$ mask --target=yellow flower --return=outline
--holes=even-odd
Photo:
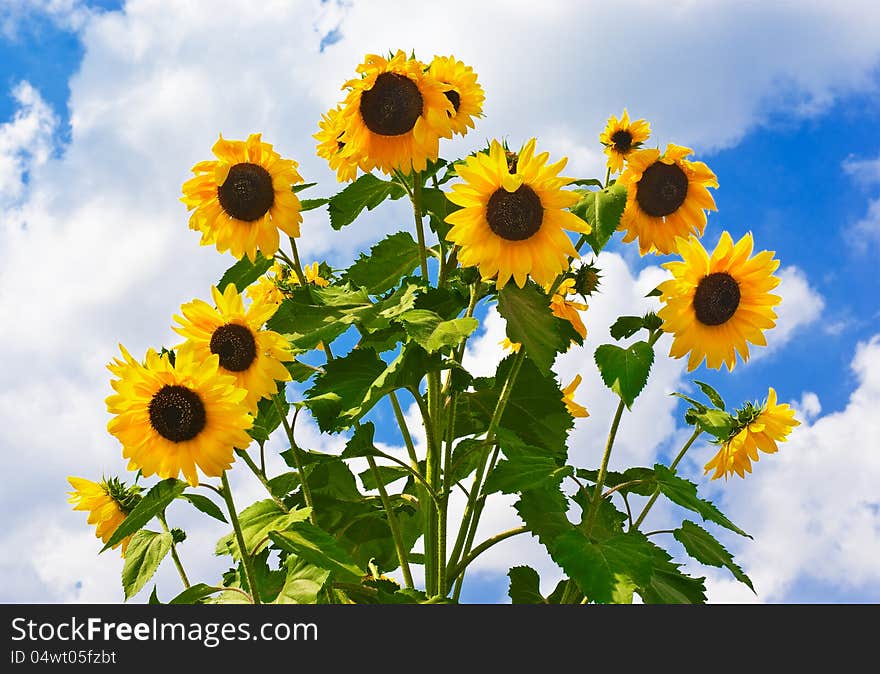
[[[499,290],[512,278],[518,286],[523,287],[529,275],[542,286],[546,286],[568,267],[570,257],[576,257],[577,253],[565,230],[589,234],[590,226],[566,209],[578,201],[577,193],[561,189],[573,179],[557,176],[566,164],[566,158],[547,166],[548,153],[535,154],[535,139],[531,139],[509,163],[504,149],[498,141],[492,141],[489,153],[479,153],[456,165],[456,171],[465,182],[454,185],[447,198],[463,208],[448,215],[445,221],[452,225],[446,238],[460,247],[458,258],[463,267],[477,266],[484,280],[497,277],[496,285]]]
[[[736,350],[745,362],[749,358],[748,342],[763,346],[767,345],[762,331],[775,327],[776,314],[772,308],[782,300],[769,292],[781,282],[773,273],[780,264],[771,251],[763,251],[752,257],[753,241],[751,234],[746,234],[734,245],[730,234],[725,231],[710,258],[697,237],[679,240],[678,249],[683,261],[662,264],[675,277],[660,284],[662,309],[657,314],[663,321],[663,330],[674,334],[669,356],[680,358],[689,353],[688,370],[694,370],[705,358],[708,368],[719,369],[724,362],[731,371],[736,363]]]
[[[518,353],[522,347],[521,343],[511,341],[507,336],[498,343],[505,351],[509,351],[512,353]]]
[[[208,359],[215,353],[219,358],[219,371],[235,378],[236,385],[247,392],[245,403],[254,414],[260,399],[270,397],[278,392],[277,381],[290,381],[291,375],[282,362],[294,359],[286,339],[276,332],[260,329],[276,309],[277,305],[253,303],[246,309],[234,284],[228,284],[222,294],[214,286],[211,290],[216,309],[199,298],[181,306],[182,316],[173,317],[180,324],[172,329],[189,341],[197,359]]]
[[[284,269],[278,261],[275,261],[272,266],[266,274],[262,276],[254,283],[245,289],[245,295],[255,304],[278,307],[284,299],[284,294],[278,284],[283,280],[286,273]]]
[[[669,144],[662,155],[658,149],[637,150],[629,156],[626,169],[618,180],[627,186],[627,202],[618,229],[627,230],[622,242],[629,243],[637,238],[641,256],[649,252],[668,254],[675,252],[676,237],[686,238],[691,232],[702,236],[706,223],[706,209],[716,210],[714,199],[706,188],[718,186],[716,175],[703,163],[685,160],[693,151],[687,148]]]
[[[247,255],[251,261],[255,261],[257,248],[267,257],[272,257],[279,247],[279,229],[289,236],[298,237],[302,220],[300,200],[291,190],[292,185],[304,181],[297,171],[297,162],[283,158],[268,144],[261,141],[261,134],[251,134],[246,141],[233,141],[220,138],[211,149],[218,160],[201,161],[191,169],[197,176],[184,183],[182,202],[193,212],[190,218],[190,228],[202,232],[201,245],[215,245],[220,253],[230,250],[237,259]]]
[[[324,113],[319,124],[320,131],[312,136],[319,141],[317,148],[317,155],[327,160],[331,170],[337,171],[337,181],[346,182],[354,180],[357,174],[358,163],[349,156],[345,156],[342,152],[346,144],[340,140],[344,132],[344,120],[341,106]]]
[[[623,168],[625,159],[640,147],[650,137],[650,124],[643,119],[630,122],[627,110],[625,108],[619,121],[613,114],[609,119],[605,129],[600,136],[600,141],[605,147],[604,153],[608,156],[607,165],[612,172],[620,172]]]
[[[321,287],[326,287],[329,285],[329,281],[320,276],[319,266],[319,262],[314,262],[310,265],[304,266],[303,271],[306,283],[312,284]],[[299,280],[294,272],[288,280],[292,284],[299,285]]]
[[[366,171],[377,168],[389,174],[396,169],[406,173],[425,170],[429,159],[438,159],[440,137],[451,137],[450,116],[455,111],[452,103],[444,93],[444,86],[425,73],[425,65],[414,59],[408,59],[405,53],[399,50],[391,60],[370,54],[356,70],[363,76],[346,83],[345,88],[349,89],[342,112],[344,129],[341,153],[350,162],[355,163]]]
[[[742,477],[752,472],[751,463],[759,459],[758,449],[770,455],[778,450],[777,442],[786,441],[792,429],[801,424],[794,416],[794,412],[788,404],[777,404],[777,395],[772,386],[769,390],[767,400],[763,406],[756,410],[751,405],[747,406],[747,413],[752,419],[722,445],[719,451],[705,466],[706,475],[714,469],[713,480],[722,476],[726,478],[735,473]]]
[[[485,96],[483,89],[477,82],[477,76],[473,69],[451,56],[447,57],[435,56],[429,66],[428,74],[447,88],[444,93],[454,107],[454,111],[449,113],[452,132],[464,136],[470,128],[474,128],[473,118],[482,116],[482,107]]]
[[[582,381],[582,377],[578,374],[566,387],[562,389],[564,402],[568,411],[572,417],[579,418],[588,417],[589,415],[586,408],[575,402],[573,397],[576,390]]]
[[[107,368],[118,378],[110,381],[116,393],[106,399],[108,411],[115,416],[108,422],[108,431],[122,443],[124,457],[129,459],[128,470],[141,470],[146,477],[156,474],[163,478],[177,477],[181,472],[192,486],[198,485],[197,467],[208,477],[218,477],[233,464],[233,448],[246,448],[251,441],[246,431],[254,421],[244,402],[247,392],[237,386],[235,378],[220,371],[220,356],[197,357],[192,347],[184,346],[177,353],[173,365],[167,352],[160,355],[151,349],[147,352],[145,365],[138,362],[120,344],[123,360],[115,359]]]
[[[550,307],[554,316],[569,321],[573,327],[583,339],[586,337],[586,329],[579,312],[584,311],[588,308],[586,304],[565,299],[566,295],[575,293],[575,280],[570,278],[564,280],[557,289],[550,301]]]
[[[68,492],[68,502],[74,505],[74,510],[85,511],[89,513],[87,523],[96,525],[96,537],[107,543],[120,524],[125,520],[127,514],[112,492],[110,483],[106,480],[96,483],[84,478],[69,476],[68,480],[74,491]],[[114,550],[121,545],[121,554],[124,556],[133,534],[112,546]],[[115,479],[113,486],[121,490],[123,496],[127,490]]]

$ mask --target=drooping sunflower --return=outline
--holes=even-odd
[[[388,174],[396,169],[406,173],[424,170],[428,160],[436,160],[439,152],[439,138],[451,136],[451,114],[455,111],[452,102],[445,94],[443,85],[425,72],[425,66],[416,59],[408,59],[404,51],[398,51],[391,60],[369,54],[357,70],[363,77],[351,80],[344,85],[349,91],[343,105],[344,133],[340,140],[343,144],[342,155],[365,170],[377,168]]]
[[[763,346],[767,345],[762,331],[775,327],[776,314],[772,308],[782,300],[769,292],[781,282],[773,273],[780,264],[772,251],[763,251],[752,257],[753,239],[750,233],[743,236],[735,245],[729,233],[725,231],[710,257],[698,239],[693,236],[678,241],[678,250],[683,260],[662,264],[675,277],[660,284],[662,309],[657,314],[663,321],[663,330],[674,334],[669,356],[680,358],[689,353],[688,370],[694,370],[705,358],[708,368],[720,369],[723,362],[731,371],[735,364],[737,351],[744,362],[749,358],[748,342]]]
[[[586,327],[584,324],[579,312],[584,311],[588,308],[586,304],[567,299],[567,296],[576,292],[575,287],[575,279],[569,278],[563,281],[556,290],[550,301],[550,307],[554,316],[569,321],[573,327],[583,339],[586,337]]]
[[[525,144],[517,155],[508,156],[499,141],[492,141],[489,153],[479,153],[456,165],[457,174],[465,181],[454,185],[447,198],[463,208],[448,215],[445,221],[452,225],[446,238],[460,247],[458,258],[463,267],[477,266],[484,280],[496,277],[496,285],[499,290],[512,278],[518,286],[523,287],[529,274],[541,286],[546,286],[568,267],[570,257],[577,257],[577,253],[565,230],[589,234],[591,227],[567,209],[580,199],[574,192],[560,189],[573,180],[558,175],[567,162],[566,157],[551,165],[545,165],[550,155],[545,152],[535,156],[535,138]]]
[[[278,307],[274,305],[252,302],[246,310],[243,301],[234,284],[228,284],[222,294],[215,286],[211,290],[215,308],[199,298],[181,306],[182,316],[173,317],[180,324],[172,328],[187,340],[192,347],[197,359],[207,359],[213,354],[219,356],[219,370],[234,377],[237,385],[247,392],[245,404],[255,414],[260,399],[270,397],[278,392],[278,381],[289,381],[292,377],[283,363],[294,359],[286,339],[274,331],[261,329]]]
[[[346,145],[341,139],[344,132],[344,120],[341,107],[337,107],[324,114],[319,122],[320,131],[312,136],[319,141],[317,148],[317,155],[327,160],[331,170],[336,170],[338,182],[348,182],[354,180],[357,174],[358,164],[351,156],[346,156],[342,151]]]
[[[707,187],[718,188],[717,176],[703,163],[684,159],[694,151],[670,143],[662,155],[658,149],[637,150],[628,157],[626,169],[618,180],[627,186],[627,202],[618,229],[627,231],[622,240],[626,244],[637,238],[641,256],[648,253],[667,254],[675,252],[675,237],[685,238],[692,233],[702,236],[707,220],[705,210],[716,210],[715,202]]]
[[[795,418],[793,409],[787,404],[778,404],[776,391],[771,386],[765,404],[758,406],[749,404],[737,415],[745,420],[722,445],[719,451],[705,466],[706,475],[714,469],[713,480],[722,476],[726,478],[735,473],[742,477],[752,472],[751,462],[760,460],[758,450],[771,454],[778,451],[778,442],[786,441],[793,428],[801,424]]]
[[[258,248],[267,258],[273,256],[279,247],[279,229],[289,236],[300,237],[301,203],[291,187],[304,181],[297,170],[297,161],[282,158],[268,143],[261,142],[261,134],[251,134],[246,141],[226,140],[221,136],[211,149],[218,160],[200,161],[191,170],[197,175],[184,183],[182,201],[192,213],[189,223],[190,228],[202,232],[201,245],[215,244],[219,252],[231,251],[237,259],[247,255],[251,262],[255,260]]]
[[[579,418],[584,418],[590,416],[586,408],[574,401],[574,393],[582,381],[582,377],[579,373],[566,387],[562,389],[563,397],[563,401],[572,417]]]
[[[452,132],[463,136],[468,132],[468,128],[474,128],[474,118],[482,116],[482,108],[485,97],[483,89],[477,82],[477,76],[471,67],[456,59],[452,56],[435,56],[428,67],[428,74],[448,88],[444,93],[453,106],[454,111],[449,113]]]
[[[97,483],[84,478],[69,476],[68,481],[74,489],[68,495],[68,502],[73,504],[75,510],[88,512],[87,523],[96,525],[96,537],[107,543],[139,499],[138,488],[127,488],[117,478],[105,479]],[[121,546],[121,553],[124,557],[133,533],[111,547],[115,549]]]
[[[108,422],[108,431],[122,443],[124,457],[129,459],[128,470],[141,470],[146,477],[156,474],[163,478],[177,477],[181,472],[191,486],[199,485],[197,467],[208,477],[218,477],[233,463],[233,448],[246,448],[251,441],[246,431],[252,426],[253,419],[244,402],[247,392],[237,386],[235,378],[220,371],[220,356],[200,357],[187,345],[177,351],[173,365],[169,353],[157,354],[152,348],[147,352],[145,364],[138,363],[120,344],[123,360],[115,359],[107,368],[119,378],[110,381],[116,393],[106,399],[108,411],[115,416]]]
[[[605,129],[600,136],[600,141],[605,147],[604,153],[608,156],[607,165],[610,170],[615,173],[623,170],[624,162],[632,153],[639,149],[644,142],[650,137],[650,125],[646,120],[642,119],[631,121],[625,108],[620,119],[613,115],[609,119]]]

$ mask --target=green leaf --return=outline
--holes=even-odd
[[[702,528],[692,522],[685,520],[680,528],[674,531],[674,537],[683,544],[689,555],[701,563],[716,567],[726,567],[736,579],[748,586],[753,592],[755,591],[751,580],[734,561],[732,555],[710,534]]]
[[[286,361],[284,364],[286,368],[291,374],[293,381],[302,383],[311,378],[316,372],[316,368],[296,360]]]
[[[329,203],[330,200],[327,198],[317,198],[313,199],[305,199],[301,200],[301,206],[300,211],[305,212],[319,208]]]
[[[694,412],[698,413],[704,411],[707,409],[706,405],[684,394],[677,392],[673,392],[669,395],[675,396],[687,402],[694,407]]]
[[[697,496],[697,488],[695,484],[677,476],[667,467],[660,464],[655,464],[654,470],[661,491],[665,496],[678,505],[702,515],[703,520],[714,522],[745,537],[752,538],[735,525],[712,503]]]
[[[343,278],[356,286],[364,287],[371,295],[378,295],[397,286],[401,278],[412,273],[419,264],[419,247],[408,232],[398,232],[388,236],[370,249],[369,255],[361,254],[355,262],[345,273]]]
[[[214,502],[204,495],[192,493],[183,493],[179,497],[188,501],[200,511],[222,522],[228,523],[221,509]]]
[[[304,183],[292,186],[292,193],[298,193],[305,190],[315,186],[319,183],[316,182],[309,183]]]
[[[169,604],[194,604],[201,603],[201,600],[223,590],[223,588],[214,587],[203,583],[199,583],[191,586],[170,600]]]
[[[278,547],[296,555],[308,562],[332,572],[337,578],[358,581],[365,573],[351,559],[348,553],[342,548],[334,537],[318,527],[308,522],[298,522],[285,531],[281,532],[270,532],[269,536]]]
[[[334,230],[338,230],[354,221],[364,208],[371,210],[388,198],[395,200],[404,196],[406,190],[398,184],[390,181],[382,180],[367,172],[329,200],[330,223]]]
[[[530,282],[521,289],[514,283],[509,283],[498,294],[498,312],[506,321],[506,335],[511,341],[521,343],[527,354],[544,374],[549,373],[557,354],[567,350],[572,339],[578,340],[579,336],[574,330],[569,322],[555,317],[552,313],[547,295],[535,283]]]
[[[136,531],[127,548],[122,575],[122,583],[126,600],[137,594],[152,576],[163,559],[171,549],[172,537],[171,533],[159,533],[147,530]]]
[[[160,605],[163,603],[158,599],[157,592],[157,587],[154,585],[153,589],[148,600],[148,605]]]
[[[374,445],[374,439],[375,427],[373,422],[367,422],[358,426],[341,454],[341,458],[348,459],[357,457],[376,456],[380,455]]]
[[[261,252],[257,252],[256,258],[253,263],[245,256],[229,268],[223,275],[217,285],[219,291],[222,293],[228,284],[235,284],[237,290],[240,292],[253,283],[270,269],[273,263],[273,259],[268,259],[263,256]]]
[[[328,362],[324,367],[324,372],[316,377],[313,385],[306,393],[305,405],[308,406],[323,432],[341,430],[351,425],[358,415],[342,414],[353,409],[359,409],[374,381],[386,370],[387,366],[372,349],[360,348],[353,350],[345,356]]]
[[[274,602],[278,604],[315,604],[319,593],[329,576],[329,571],[309,563],[290,554],[285,562],[286,577],[283,585]]]
[[[566,517],[568,503],[564,494],[557,487],[552,489],[547,488],[531,490],[523,492],[514,507],[529,530],[536,535],[541,543],[549,550],[558,537],[574,529],[574,525]]]
[[[399,466],[387,466],[377,465],[376,468],[379,474],[379,478],[384,486],[396,481],[410,476],[410,472],[404,468]],[[377,489],[377,481],[373,469],[368,469],[358,474],[365,490]]]
[[[644,321],[642,317],[636,316],[620,316],[610,328],[610,335],[616,340],[632,336],[644,327]]]
[[[271,398],[263,398],[258,401],[258,412],[254,420],[252,428],[248,431],[251,437],[258,442],[264,442],[268,440],[271,434],[281,423],[281,416],[275,403],[275,396]],[[279,401],[284,413],[287,414],[289,410],[289,404],[283,397]]]
[[[720,440],[724,441],[728,439],[735,423],[735,419],[725,411],[716,409],[709,409],[701,412],[695,412],[692,417],[702,429]]]
[[[646,384],[654,358],[653,348],[647,342],[639,341],[625,349],[614,345],[600,345],[595,352],[594,357],[604,382],[611,390],[618,394],[629,409]]]
[[[646,604],[702,604],[706,603],[704,579],[691,577],[681,573],[676,565],[669,564],[667,568],[655,569],[648,585],[639,589],[639,593]]]
[[[591,224],[592,232],[585,237],[597,256],[608,242],[617,228],[626,205],[627,197],[627,187],[619,182],[607,188],[598,191],[586,192],[580,202],[571,208],[571,212]]]
[[[512,604],[543,604],[547,603],[540,591],[539,585],[540,581],[538,573],[532,568],[528,566],[514,566],[508,572],[510,582],[508,592]]]
[[[422,192],[422,205],[423,209],[430,217],[430,225],[432,230],[437,234],[439,238],[444,239],[451,226],[444,220],[448,215],[460,209],[460,207],[447,199],[446,195],[442,190],[434,188],[425,188]]]
[[[398,320],[404,324],[407,334],[430,354],[445,348],[455,347],[476,330],[480,322],[474,317],[465,317],[446,320],[432,311],[421,309],[413,309],[400,315]]]
[[[725,404],[722,397],[720,395],[713,387],[706,383],[695,380],[694,383],[698,385],[702,391],[717,408],[721,410],[725,410]]]
[[[656,488],[656,482],[653,469],[645,467],[633,467],[621,472],[607,471],[604,484],[605,488],[613,488],[626,483],[636,481],[641,482],[619,489],[624,493],[633,493],[643,496],[651,496]],[[576,473],[579,478],[587,479],[595,483],[598,476],[598,470],[577,469]]]
[[[465,478],[469,475],[477,468],[480,458],[487,451],[485,441],[474,439],[466,439],[459,442],[455,447],[453,451],[450,464],[447,469],[449,482],[452,484]]]
[[[238,514],[240,524],[244,541],[250,554],[255,554],[261,550],[266,538],[270,532],[284,530],[295,523],[305,520],[309,515],[309,508],[295,509],[288,513],[284,512],[273,499],[266,499],[253,504]],[[215,554],[220,556],[229,554],[236,560],[240,559],[239,548],[235,534],[231,532],[219,540],[216,545]]]
[[[168,478],[154,485],[150,490],[137,504],[114,532],[101,551],[107,550],[128,536],[139,530],[153,518],[163,512],[168,505],[176,498],[181,495],[188,483],[172,478]]]
[[[558,486],[564,477],[571,475],[573,471],[572,466],[559,466],[555,458],[545,450],[520,443],[512,445],[501,444],[508,459],[499,461],[487,478],[483,488],[485,495],[499,491],[507,494],[548,486]]]
[[[277,498],[283,499],[300,485],[301,481],[298,472],[285,472],[274,477],[268,480],[269,489],[271,494]]]
[[[659,288],[655,288],[645,295],[646,298],[654,297],[658,297],[662,296],[662,291],[659,290]]]

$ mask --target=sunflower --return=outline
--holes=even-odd
[[[251,428],[253,420],[244,402],[247,392],[237,386],[235,378],[220,371],[220,357],[216,355],[200,356],[189,345],[179,349],[173,363],[169,353],[157,354],[152,348],[147,352],[145,364],[138,363],[120,344],[123,360],[115,359],[107,368],[119,378],[110,381],[116,393],[106,399],[108,411],[114,415],[107,428],[123,444],[123,456],[129,459],[128,470],[140,469],[145,477],[156,474],[163,478],[177,477],[180,472],[192,486],[198,485],[197,465],[206,476],[219,477],[233,462],[233,448],[246,448],[251,440],[245,429]]]
[[[279,247],[279,229],[289,236],[298,237],[302,220],[300,200],[291,190],[292,185],[304,181],[297,171],[297,162],[283,158],[268,144],[261,141],[261,134],[251,134],[246,141],[226,140],[221,136],[211,149],[218,160],[200,162],[191,169],[197,176],[184,183],[182,202],[193,212],[190,221],[190,228],[202,232],[201,245],[215,244],[220,253],[230,250],[235,257],[241,258],[245,255],[254,262],[258,248],[267,258],[273,256]]]
[[[455,111],[452,101],[443,93],[445,86],[425,73],[425,65],[414,59],[408,59],[403,51],[398,51],[391,60],[375,55],[368,55],[364,63],[356,69],[363,77],[348,81],[344,87],[350,90],[345,100],[342,113],[344,126],[341,155],[365,170],[377,168],[388,174],[396,169],[406,173],[425,170],[428,159],[436,161],[439,151],[439,137],[451,137],[451,116]]]
[[[570,278],[564,280],[559,286],[550,301],[550,308],[555,317],[569,321],[573,327],[583,339],[586,337],[586,329],[579,312],[584,311],[588,308],[586,304],[566,299],[566,296],[576,292],[575,287],[575,279]]]
[[[742,477],[752,472],[751,463],[759,460],[758,450],[771,454],[778,451],[777,442],[786,441],[792,429],[801,424],[794,416],[794,410],[787,404],[778,404],[775,390],[771,387],[766,401],[762,406],[748,405],[740,412],[739,417],[746,419],[722,445],[719,451],[705,466],[706,475],[714,469],[713,480],[722,476],[726,478],[734,473]]]
[[[499,290],[512,278],[518,286],[524,287],[528,275],[544,287],[569,267],[569,257],[576,257],[577,253],[565,230],[589,234],[591,226],[565,209],[578,201],[578,194],[560,189],[573,179],[557,176],[566,164],[567,158],[546,166],[549,154],[545,152],[535,156],[535,138],[524,145],[519,154],[509,158],[499,141],[492,141],[489,153],[477,153],[456,166],[456,171],[465,182],[454,185],[447,198],[462,208],[448,215],[445,221],[452,225],[446,238],[460,247],[458,257],[463,267],[478,266],[483,279],[497,277],[496,285]]]
[[[604,153],[608,156],[607,165],[610,170],[615,173],[622,170],[626,158],[640,147],[650,137],[650,125],[646,120],[641,119],[630,122],[627,110],[625,108],[619,121],[613,114],[609,119],[605,129],[600,136],[600,141],[605,147]]]
[[[74,510],[89,511],[87,522],[96,525],[96,537],[107,543],[113,534],[140,498],[138,494],[140,490],[136,487],[128,488],[117,479],[103,480],[99,484],[84,478],[69,476],[68,480],[75,491],[68,492],[68,502],[74,505]],[[133,534],[112,546],[114,550],[121,545],[121,554],[124,556]]]
[[[659,284],[663,306],[657,314],[663,321],[663,330],[674,334],[669,356],[680,358],[689,352],[688,371],[694,370],[705,358],[708,368],[720,369],[722,362],[732,371],[736,361],[735,350],[745,362],[749,358],[748,342],[763,346],[767,345],[762,331],[775,327],[776,314],[772,308],[782,300],[769,292],[781,282],[773,273],[779,265],[772,251],[763,251],[752,257],[753,239],[750,233],[742,237],[735,245],[729,233],[725,231],[710,258],[697,237],[678,240],[678,249],[683,261],[669,262],[662,265],[672,273],[674,278]]]
[[[582,377],[578,374],[566,387],[562,389],[563,396],[563,400],[569,413],[572,417],[579,418],[589,417],[589,414],[583,406],[574,401],[574,393],[582,381]]]
[[[342,182],[348,182],[355,179],[359,164],[349,156],[345,156],[342,152],[346,144],[340,140],[344,132],[344,121],[341,106],[326,112],[319,123],[320,131],[312,136],[319,141],[317,148],[317,155],[327,160],[331,170],[337,171],[337,181]]]
[[[262,276],[254,283],[245,289],[245,295],[255,304],[278,307],[284,299],[284,294],[279,284],[283,282],[289,271],[276,260],[266,274]]]
[[[706,209],[716,210],[715,202],[707,187],[718,188],[717,176],[703,163],[685,160],[693,151],[687,148],[669,144],[662,156],[658,149],[637,150],[629,156],[626,169],[618,180],[627,186],[627,201],[618,229],[627,230],[622,242],[628,243],[638,238],[640,255],[650,252],[668,254],[675,252],[675,237],[687,237],[691,232],[702,236],[706,223]]]
[[[253,303],[245,310],[243,301],[234,284],[228,284],[222,294],[215,286],[211,290],[216,309],[199,298],[181,306],[182,316],[173,317],[180,325],[172,328],[191,343],[197,359],[207,359],[213,354],[219,356],[219,371],[235,377],[236,385],[248,392],[244,403],[255,414],[260,398],[268,398],[278,392],[277,381],[289,381],[292,377],[283,363],[293,359],[288,342],[279,333],[261,328],[278,307],[272,304]]]
[[[470,128],[474,128],[473,118],[482,116],[482,108],[485,97],[483,89],[477,82],[477,76],[473,69],[451,56],[447,57],[435,56],[428,67],[428,74],[448,88],[444,93],[454,107],[454,111],[449,113],[451,129],[454,133],[464,136]]]

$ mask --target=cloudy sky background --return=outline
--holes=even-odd
[[[516,146],[534,135],[553,156],[569,156],[568,175],[588,177],[603,173],[598,135],[608,117],[624,108],[652,122],[652,143],[688,145],[718,174],[720,185],[704,242],[713,247],[724,228],[737,237],[752,230],[758,247],[775,249],[782,263],[780,322],[765,348],[731,375],[697,371],[735,403],[765,396],[768,385],[797,407],[802,424],[777,455],[762,458],[750,479],[708,484],[701,474],[712,449],[695,445],[680,469],[702,486],[755,541],[717,534],[733,550],[758,590],[757,598],[718,569],[692,568],[707,579],[710,601],[880,601],[880,418],[880,289],[872,264],[880,250],[880,11],[874,2],[513,2],[408,3],[385,2],[275,2],[152,0],[0,0],[0,448],[4,460],[0,506],[6,522],[0,533],[0,602],[120,601],[120,557],[100,550],[91,528],[66,504],[67,474],[95,478],[124,470],[118,443],[106,433],[107,363],[121,341],[134,353],[175,340],[169,321],[181,303],[207,294],[232,259],[200,246],[177,196],[192,164],[207,157],[218,132],[236,139],[258,130],[285,155],[297,159],[316,196],[335,192],[335,178],[314,154],[315,126],[365,53],[412,48],[423,59],[450,52],[474,66],[487,93],[486,116],[468,137],[441,148],[446,157],[465,153],[498,136]],[[590,356],[616,315],[647,310],[644,294],[665,276],[658,258],[644,258],[616,241],[599,258],[606,282],[585,315],[590,343],[559,358],[556,368],[564,382],[581,372],[586,378],[577,395],[592,416],[577,423],[569,451],[574,464],[596,466],[615,401],[599,380]],[[623,422],[611,467],[668,459],[688,434],[671,391],[693,388],[681,362],[659,358],[647,389]],[[321,211],[307,214],[300,245],[304,257],[342,266],[387,233],[410,225],[405,203],[388,204],[335,236]],[[520,536],[490,550],[468,582],[468,600],[505,601],[507,567],[526,561],[540,570],[545,589],[559,578],[536,542]],[[207,555],[224,528],[176,504],[168,517],[191,534],[180,550],[191,576],[211,583],[226,564]],[[468,351],[469,364],[488,373],[498,359],[502,322],[489,312]],[[519,524],[508,501],[488,508],[481,535]],[[345,438],[321,436],[311,423],[300,423],[301,445],[330,452]],[[263,498],[258,483],[233,470],[237,503]],[[169,564],[157,574],[160,598],[176,595],[179,582]],[[677,513],[657,506],[648,524],[666,529]],[[401,441],[389,430],[381,438],[394,446]]]

